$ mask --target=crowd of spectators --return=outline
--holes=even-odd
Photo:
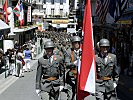
[[[30,40],[31,41],[29,41],[23,45],[21,47],[18,41],[15,41],[14,48],[10,48],[5,51],[5,54],[1,48],[0,51],[0,69],[5,68],[6,68],[6,69],[8,73],[8,75],[12,75],[18,77],[22,77],[24,76],[24,72],[30,71],[30,63],[31,59],[35,59],[36,53],[35,43]]]

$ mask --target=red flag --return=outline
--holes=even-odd
[[[85,8],[84,19],[83,27],[84,37],[83,47],[82,54],[81,65],[79,78],[78,89],[78,98],[76,99],[81,100],[83,100],[84,96],[86,96],[86,92],[91,93],[95,93],[95,84],[96,74],[95,59],[94,51],[93,38],[92,22],[91,7],[90,0],[86,0],[86,4]]]
[[[6,16],[6,23],[8,23],[8,10],[7,12],[8,4],[8,0],[6,0],[3,6],[3,9],[6,14],[5,18]]]

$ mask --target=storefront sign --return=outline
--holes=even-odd
[[[67,24],[68,22],[68,20],[52,20],[52,24]]]
[[[116,24],[132,24],[132,20],[120,20],[116,22],[118,23]]]

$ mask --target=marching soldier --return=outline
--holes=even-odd
[[[66,75],[66,80],[68,92],[67,93],[68,100],[76,100],[76,87],[77,83],[76,85],[77,81],[77,64],[79,59],[81,59],[81,53],[82,51],[80,47],[81,39],[79,36],[73,36],[72,39],[72,48],[70,48],[67,50],[67,54],[65,58],[66,68],[67,69],[66,72],[67,70]]]
[[[57,55],[53,53],[54,47],[54,43],[52,41],[48,41],[46,42],[44,47],[46,52],[43,57],[41,57],[38,61],[38,65],[36,79],[36,90],[37,94],[39,94],[40,95],[42,100],[58,100],[59,95],[59,91],[61,91],[62,90],[64,86],[62,85],[64,85],[63,78],[63,74],[64,68],[61,57],[60,57]]]
[[[106,39],[101,39],[99,42],[100,49],[100,53],[96,54],[96,69],[97,73],[96,88],[96,99],[101,100],[106,100],[104,99],[111,100],[112,100],[112,93],[116,88],[118,81],[118,76],[119,74],[117,68],[118,68],[117,66],[117,62],[116,55],[112,54],[113,53],[108,53],[108,51],[110,44],[108,40]]]

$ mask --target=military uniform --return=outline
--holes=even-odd
[[[58,100],[59,94],[60,85],[61,86],[65,85],[64,84],[63,78],[63,74],[64,68],[62,60],[60,56],[53,54],[53,55],[49,57],[46,54],[38,60],[38,65],[36,77],[36,88],[37,90],[41,90],[39,94],[41,95],[42,100]]]
[[[66,71],[66,80],[68,92],[67,91],[68,100],[76,100],[76,89],[77,83],[76,85],[77,81],[77,68],[78,70],[77,65],[79,64],[77,64],[79,59],[81,59],[82,50],[80,48],[77,50],[74,49],[74,48],[70,48],[66,51],[67,53],[67,55],[65,57]],[[73,42],[80,42],[80,38],[77,36],[73,37],[76,39],[74,40],[71,41]]]
[[[116,55],[110,53],[106,53],[106,55],[104,55],[101,53],[95,55],[96,59],[96,69],[97,73],[96,88],[96,99],[101,100],[106,100],[104,99],[111,100],[112,98],[112,92],[114,91],[115,87],[114,88],[114,83],[118,83],[118,75],[119,75],[118,71],[117,62]],[[109,46],[108,44],[107,46]]]
[[[82,52],[82,50],[80,49],[77,51],[72,48],[69,48],[67,51],[67,56],[65,58],[65,62],[67,67],[70,67],[71,64],[75,64],[78,59],[80,59]],[[73,56],[73,57],[72,58],[72,56]]]

